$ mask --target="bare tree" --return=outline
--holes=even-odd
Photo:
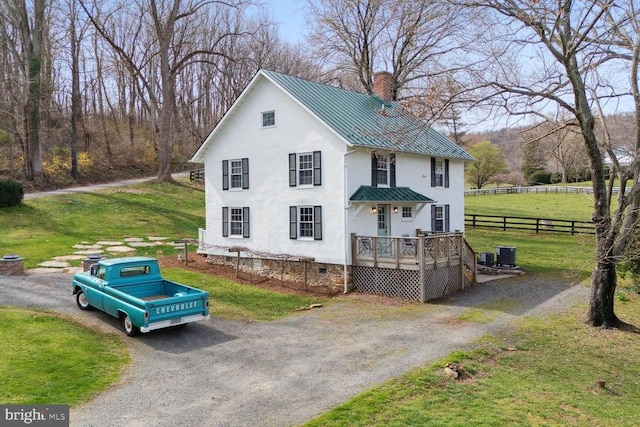
[[[20,137],[25,163],[25,174],[28,180],[40,182],[44,179],[43,166],[43,155],[40,137],[41,128],[40,109],[43,54],[43,47],[46,35],[45,31],[46,5],[46,0],[34,0],[32,9],[28,8],[27,0],[0,0],[0,30],[3,35],[3,39],[12,53],[13,59],[19,62],[21,74],[20,79],[24,87],[23,96],[16,92],[23,110],[14,114],[23,116],[23,123],[22,130],[15,128],[15,134]]]
[[[617,206],[612,210],[605,180],[605,168],[596,129],[596,115],[593,102],[631,97],[636,110],[635,146],[637,155],[640,149],[638,130],[640,126],[640,98],[638,93],[639,15],[633,0],[626,3],[596,0],[545,2],[531,2],[527,0],[479,0],[456,2],[479,11],[487,11],[494,20],[493,25],[486,28],[485,35],[492,37],[477,45],[492,47],[490,52],[475,51],[476,56],[487,52],[491,68],[469,65],[467,79],[475,88],[484,90],[482,99],[505,109],[511,114],[534,114],[546,116],[555,109],[555,116],[565,112],[583,139],[583,147],[588,157],[594,192],[593,220],[596,231],[596,259],[591,278],[592,282],[588,323],[600,327],[619,327],[622,323],[614,312],[614,296],[617,283],[616,264],[628,241],[631,229],[636,224],[640,205],[640,161],[637,156],[632,168],[636,177],[630,194],[625,195],[625,182],[621,181]],[[615,66],[627,70],[632,93],[618,87],[614,78],[607,80],[608,72]]]
[[[191,64],[205,60],[203,56],[207,58],[228,55],[222,50],[218,49],[220,42],[230,37],[240,37],[245,34],[244,30],[217,34],[205,44],[194,43],[193,34],[203,29],[196,22],[199,15],[207,15],[219,9],[243,7],[246,3],[242,0],[225,1],[169,0],[153,0],[146,2],[135,2],[128,8],[120,4],[117,9],[101,15],[110,17],[98,20],[96,16],[84,2],[81,3],[96,29],[135,75],[140,85],[144,88],[152,109],[152,120],[155,120],[153,110],[157,111],[159,118],[158,125],[159,137],[157,143],[159,166],[158,179],[170,182],[172,157],[177,125],[176,82],[181,72]],[[148,54],[142,58],[134,58],[116,39],[111,21],[119,12],[139,17],[139,22],[148,22],[148,27],[153,36],[146,47]],[[155,66],[159,75],[159,80],[155,81],[152,77],[156,74]],[[160,91],[156,92],[156,83]]]
[[[451,68],[445,65],[446,59],[462,44],[457,36],[462,34],[464,9],[450,7],[444,1],[408,0],[307,0],[315,23],[312,27],[311,39],[318,57],[326,58],[326,65],[345,88],[373,93],[373,72],[385,70],[392,74],[392,96],[394,100],[417,103],[425,107],[425,100],[432,104],[436,97],[433,92],[438,87],[444,87]],[[357,87],[353,87],[353,82],[357,82]]]

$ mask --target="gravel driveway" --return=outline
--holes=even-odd
[[[452,351],[468,349],[477,338],[487,333],[497,333],[519,317],[540,315],[560,311],[565,307],[588,301],[588,287],[521,276],[484,283],[434,304],[395,303],[383,304],[352,293],[325,307],[298,313],[285,319],[269,322],[243,322],[215,318],[181,328],[157,331],[135,338],[121,337],[130,349],[132,364],[118,383],[88,403],[71,409],[71,426],[284,426],[301,424],[376,384],[446,355]],[[119,321],[99,312],[80,312],[70,291],[71,275],[62,273],[38,273],[21,276],[0,276],[0,305],[33,306],[69,313],[91,326],[110,331],[120,330]],[[492,323],[477,324],[459,321],[456,317],[472,307],[482,307],[495,300],[509,301],[509,311],[501,313]]]

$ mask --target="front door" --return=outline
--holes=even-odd
[[[377,242],[377,254],[381,257],[390,257],[393,255],[391,246],[392,240],[385,237],[390,235],[390,212],[389,205],[377,205],[377,233],[378,237]]]
[[[377,235],[380,236],[389,236],[390,232],[389,221],[390,220],[389,215],[389,205],[377,205],[377,226],[378,230]]]

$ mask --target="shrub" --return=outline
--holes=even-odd
[[[57,186],[72,186],[74,183],[71,173],[71,156],[68,149],[58,147],[58,149],[50,155],[48,159],[43,162],[43,169],[48,179]],[[77,165],[79,173],[82,173],[91,169],[94,166],[92,160],[86,152],[79,152],[77,155]]]
[[[541,170],[543,171],[537,171],[528,176],[527,180],[530,185],[539,185],[550,184],[551,182],[551,173],[546,171]]]
[[[24,196],[24,190],[22,182],[12,178],[0,178],[0,208],[7,207],[16,206],[20,204]]]

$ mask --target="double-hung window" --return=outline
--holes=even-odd
[[[303,153],[298,155],[298,182],[300,186],[305,185],[313,185],[313,153]]]
[[[241,158],[243,159],[223,160],[222,163],[222,182],[223,190],[238,189],[249,189],[249,158]]]
[[[230,167],[231,170],[230,175],[230,188],[242,188],[242,160],[230,160]]]
[[[377,182],[378,186],[389,186],[389,161],[387,157],[383,155],[378,155],[377,164]]]
[[[449,223],[450,205],[431,205],[431,227],[433,232],[449,232]]]
[[[301,186],[320,186],[322,183],[321,151],[312,151],[314,152],[296,153],[289,153],[289,183],[290,187]]]
[[[222,207],[222,233],[223,237],[229,237],[250,238],[250,228],[249,224],[250,218],[249,211],[249,207]]]
[[[396,187],[396,158],[395,153],[384,154],[377,152],[372,152],[372,175],[371,184],[372,186],[391,187]]]
[[[290,239],[307,240],[322,240],[322,206],[290,206]]]
[[[431,160],[431,187],[440,187],[449,188],[449,159],[444,159],[432,157]]]

